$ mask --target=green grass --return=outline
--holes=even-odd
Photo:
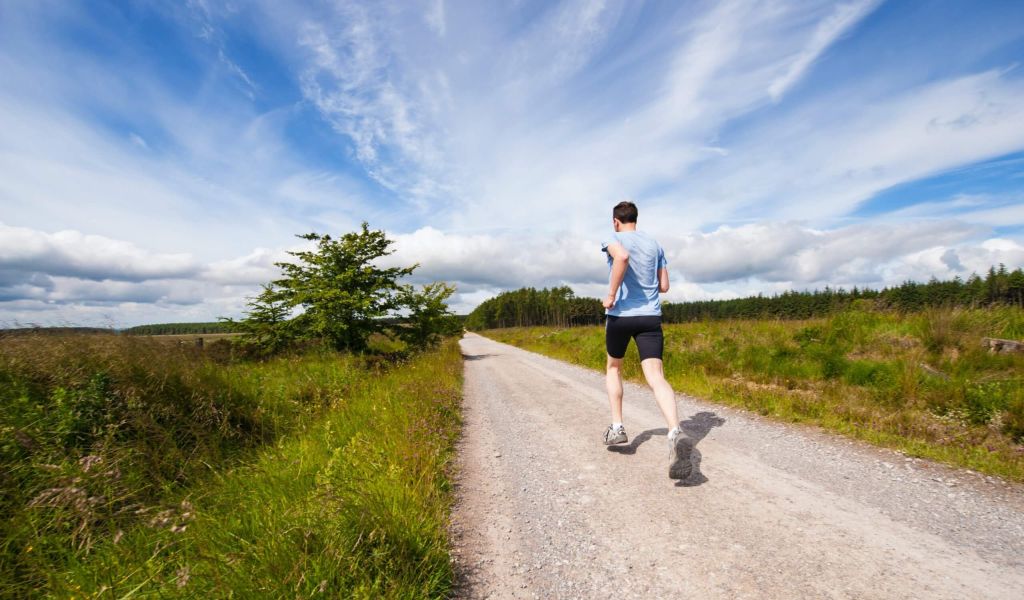
[[[454,341],[400,365],[319,351],[257,363],[217,364],[190,348],[175,350],[151,342],[98,337],[92,342],[68,337],[55,344],[0,340],[4,444],[3,508],[4,519],[0,596],[95,597],[444,597],[453,581],[444,529],[451,502],[448,468],[459,423],[461,357]]]
[[[906,453],[1024,482],[1024,354],[989,354],[981,344],[981,337],[1024,338],[1024,311],[1014,308],[979,310],[935,309],[908,316],[854,309],[827,318],[802,321],[718,321],[665,326],[667,377],[677,390],[783,421],[811,424]],[[491,338],[602,371],[606,360],[602,327],[559,329],[541,327],[488,330],[483,333]],[[623,370],[627,379],[642,380],[635,348],[632,344]]]

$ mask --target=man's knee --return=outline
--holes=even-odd
[[[620,370],[622,365],[623,359],[621,358],[615,358],[609,355],[608,355],[607,359],[606,368],[607,371]]]
[[[641,361],[641,367],[646,379],[651,383],[664,379],[663,363],[661,359],[656,359],[652,358]]]

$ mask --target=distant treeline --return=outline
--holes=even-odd
[[[122,332],[131,335],[161,335],[184,334],[207,334],[234,333],[238,331],[237,325],[227,322],[200,322],[198,323],[174,323],[142,325],[122,330]]]
[[[981,307],[999,305],[1024,306],[1024,271],[1020,268],[1010,271],[1002,265],[990,268],[984,277],[974,274],[965,280],[958,277],[951,280],[941,281],[934,278],[926,283],[906,282],[899,286],[877,290],[855,287],[849,290],[842,288],[807,291],[792,291],[770,296],[761,295],[729,300],[712,300],[662,304],[663,320],[668,323],[725,319],[801,319],[822,316],[848,308],[858,301],[875,309],[912,312],[931,307]],[[466,328],[481,329],[539,325],[564,326],[602,323],[605,312],[598,299],[575,297],[569,287],[549,289],[526,288],[505,292],[482,303],[467,317]]]
[[[569,326],[576,325],[598,324],[603,321],[604,311],[600,301],[592,298],[577,298],[569,287],[558,287],[551,289],[522,288],[518,290],[505,292],[484,302],[468,315],[465,322],[465,328],[479,330],[484,329],[539,325]]]
[[[71,334],[82,335],[108,335],[116,333],[116,331],[108,328],[59,326],[55,327],[27,326],[15,328],[0,329],[0,335],[36,335],[40,334],[49,335],[67,335]]]

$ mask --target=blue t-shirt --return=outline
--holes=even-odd
[[[658,271],[668,265],[662,248],[651,236],[639,231],[622,231],[613,233],[612,237],[602,243],[602,251],[606,253],[610,273],[613,257],[607,253],[607,247],[611,244],[617,242],[623,246],[629,254],[628,266],[614,306],[605,313],[614,316],[642,316],[661,315]]]

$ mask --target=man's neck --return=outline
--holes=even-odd
[[[624,223],[620,225],[618,232],[630,231],[636,231],[636,223]]]

